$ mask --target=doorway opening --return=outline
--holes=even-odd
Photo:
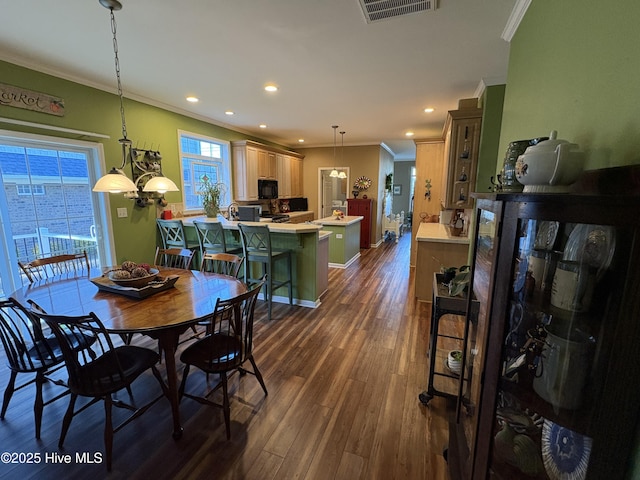
[[[319,218],[331,217],[333,210],[340,210],[347,214],[347,201],[349,189],[349,185],[350,167],[344,167],[326,168],[320,167],[318,174],[318,188],[319,196],[318,200],[319,210]],[[333,169],[346,174],[346,178],[332,177],[329,175]]]

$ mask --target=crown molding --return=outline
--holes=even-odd
[[[509,18],[501,36],[501,38],[507,42],[511,42],[511,41],[517,30],[526,12],[532,1],[533,0],[517,0],[513,8]]]

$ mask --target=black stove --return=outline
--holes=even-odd
[[[273,224],[274,223],[285,223],[289,222],[289,215],[284,214],[280,214],[262,213],[259,217],[266,218],[270,218]]]

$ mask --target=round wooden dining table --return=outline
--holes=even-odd
[[[179,276],[171,288],[158,282],[152,290],[120,290],[104,276],[93,278],[87,277],[56,277],[34,283],[13,292],[10,296],[26,308],[32,308],[33,304],[50,314],[74,316],[95,313],[111,334],[143,334],[158,340],[160,347],[165,353],[165,364],[167,380],[166,393],[171,404],[173,423],[173,435],[177,440],[182,434],[179,408],[176,363],[175,357],[180,335],[193,324],[212,313],[218,299],[230,299],[247,291],[246,285],[234,277],[204,272],[159,267],[158,279],[173,282],[175,276]]]

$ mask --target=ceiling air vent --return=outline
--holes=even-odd
[[[370,23],[379,21],[394,17],[427,11],[434,11],[437,7],[437,0],[358,0],[361,6],[367,22]]]

